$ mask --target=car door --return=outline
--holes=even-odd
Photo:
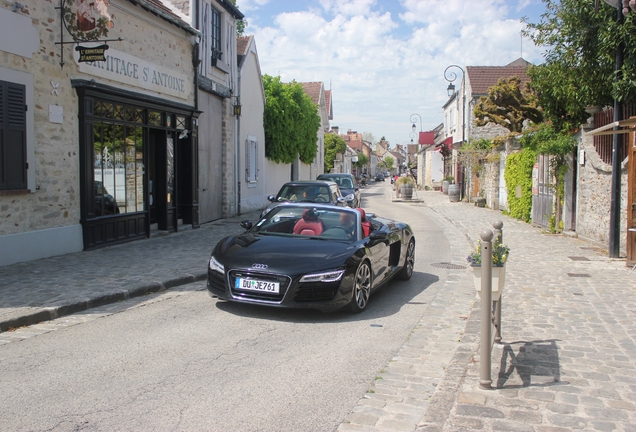
[[[366,241],[366,245],[372,265],[373,277],[373,288],[380,284],[386,277],[389,270],[388,264],[390,252],[390,236],[384,225],[381,229],[374,228],[369,237]]]

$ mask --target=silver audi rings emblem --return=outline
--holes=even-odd
[[[269,265],[256,263],[254,265],[253,263],[251,267],[257,269],[267,269]]]

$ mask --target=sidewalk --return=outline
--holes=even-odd
[[[440,192],[419,191],[420,204],[442,229],[451,243],[452,263],[447,263],[448,279],[435,295],[420,323],[338,430],[343,431],[450,431],[476,430],[499,431],[568,431],[573,430],[636,431],[636,272],[631,273],[624,260],[608,259],[606,253],[590,244],[568,236],[543,234],[540,229],[504,216],[500,212],[464,203],[452,203]],[[479,379],[480,302],[475,300],[472,272],[464,260],[484,229],[492,229],[490,221],[503,220],[503,241],[511,249],[502,301],[502,343],[492,350],[492,390],[481,390]],[[416,272],[428,270],[416,265]]]
[[[260,212],[255,212],[205,224],[198,229],[186,229],[179,232],[86,252],[82,252],[0,267],[0,332],[53,319],[106,304],[116,302],[200,280],[205,280],[207,273],[207,263],[213,247],[223,236],[244,231],[238,223],[242,220],[255,220]]]

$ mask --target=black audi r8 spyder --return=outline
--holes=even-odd
[[[222,239],[213,250],[208,265],[207,288],[210,296],[232,301],[279,307],[311,308],[330,312],[345,307],[357,313],[366,309],[371,294],[392,278],[407,280],[412,276],[415,258],[415,238],[410,225],[369,214],[365,214],[364,210],[313,203],[283,203],[269,212],[255,224],[247,221],[240,222],[247,232]]]

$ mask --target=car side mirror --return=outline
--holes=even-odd
[[[251,229],[253,225],[251,221],[247,220],[245,220],[240,222],[240,226],[247,230]]]
[[[370,234],[369,239],[372,240],[386,240],[388,237],[388,233],[384,231],[372,231]]]
[[[275,195],[270,195],[267,197],[268,201],[273,202],[277,199],[276,198]]]

